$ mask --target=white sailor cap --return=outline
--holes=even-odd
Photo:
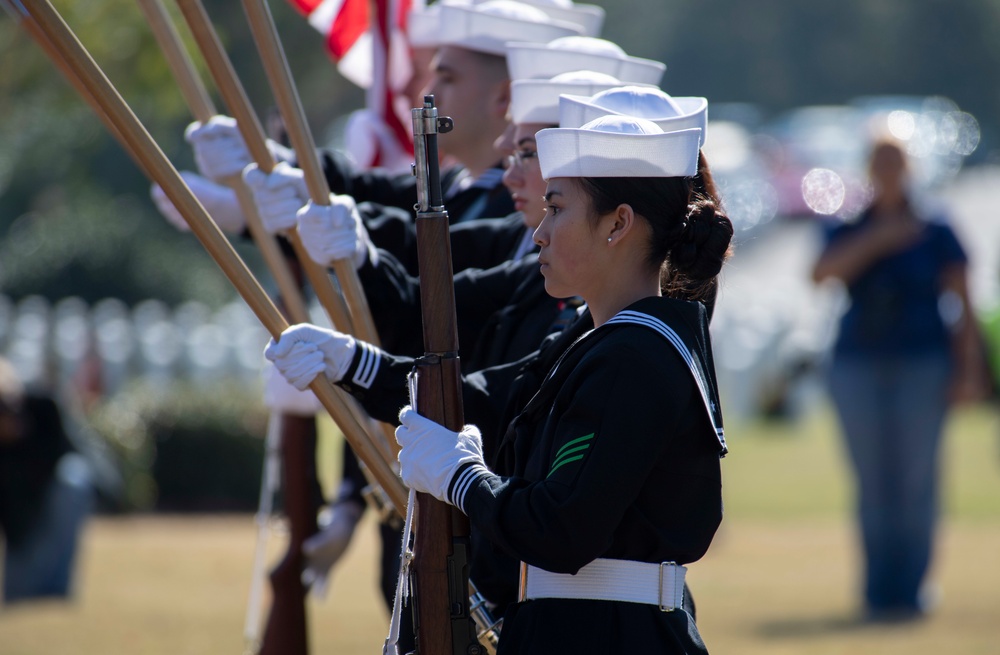
[[[579,35],[582,31],[577,25],[552,19],[543,11],[530,5],[513,0],[489,0],[480,4],[466,5],[443,2],[439,11],[439,37],[436,45],[452,45],[479,52],[504,56],[507,50],[506,43],[511,42],[525,41],[542,43],[566,36]]]
[[[430,5],[416,6],[410,9],[407,15],[407,38],[412,47],[435,47],[441,44],[441,7],[445,4],[455,4],[466,5],[470,4],[470,0],[444,0]]]
[[[548,79],[562,72],[585,69],[612,75],[625,83],[649,84],[658,85],[667,66],[657,61],[628,56],[619,45],[605,39],[583,36],[567,36],[546,42],[525,43],[523,38],[507,45],[507,64],[511,80],[534,78]]]
[[[542,175],[545,180],[557,177],[687,177],[697,173],[701,130],[697,128],[665,132],[655,123],[646,119],[608,114],[577,128],[551,128],[540,130],[535,136]]]
[[[567,94],[590,96],[609,89],[621,86],[621,81],[611,75],[587,70],[577,70],[559,74],[549,79],[516,79],[511,82],[511,97],[509,109],[511,120],[514,124],[536,123],[560,125],[560,95]]]
[[[524,3],[538,8],[555,20],[571,23],[578,25],[585,36],[596,36],[600,34],[606,14],[605,10],[601,7],[596,5],[576,3],[571,0],[517,0]],[[477,4],[486,0],[476,0]]]
[[[600,91],[590,97],[585,97],[581,94],[564,94],[559,101],[559,127],[579,127],[601,116],[610,115],[632,116],[653,121],[665,132],[694,128],[702,129],[702,146],[707,135],[707,99],[702,97],[672,97],[657,87],[630,85]]]

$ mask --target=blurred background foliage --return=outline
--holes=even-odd
[[[116,494],[104,498],[106,508],[118,511],[251,511],[257,508],[260,488],[260,463],[264,453],[267,416],[258,394],[231,380],[208,391],[202,387],[179,383],[165,387],[137,382],[101,403],[88,419],[91,428],[106,446],[119,471],[120,488]]]
[[[704,95],[712,102],[748,102],[769,113],[807,104],[843,103],[855,96],[892,94],[944,95],[981,120],[991,148],[996,150],[1000,116],[1000,39],[995,38],[1000,25],[1000,4],[994,0],[847,0],[835,3],[813,3],[790,0],[758,0],[752,3],[735,0],[673,0],[666,4],[653,0],[618,0],[609,11],[604,33],[631,53],[667,62],[664,87],[674,95]]]
[[[149,200],[147,180],[11,15],[0,14],[0,177],[0,291],[15,300],[34,293],[52,299],[76,295],[90,302],[114,296],[129,304],[155,297],[173,305],[192,298],[217,306],[236,294],[192,235],[179,233],[162,219]],[[192,154],[182,135],[192,118],[137,4],[129,0],[84,3],[56,0],[53,4],[177,168],[194,169]],[[317,140],[324,137],[321,126],[363,104],[363,92],[339,77],[325,54],[322,38],[286,3],[273,3],[272,10],[291,66]],[[253,104],[265,118],[274,103],[240,4],[208,0],[205,5]],[[221,110],[222,105],[202,60],[173,1],[164,1]],[[238,243],[237,249],[253,268],[258,267],[254,250]]]
[[[714,102],[742,102],[764,116],[805,104],[840,103],[862,94],[945,95],[979,119],[984,140],[969,163],[997,157],[1000,122],[1000,3],[993,0],[848,0],[838,3],[802,3],[791,0],[760,0],[751,4],[734,0],[621,0],[609,5],[604,35],[633,54],[668,62],[664,88],[676,95],[705,95]],[[0,18],[0,230],[0,291],[14,299],[36,293],[52,299],[76,294],[89,302],[112,295],[130,303],[156,297],[172,305],[191,298],[216,305],[234,296],[228,284],[190,234],[179,234],[162,220],[149,200],[147,181],[10,15]],[[53,3],[178,168],[194,168],[190,149],[181,137],[190,115],[136,3],[129,0],[103,0],[85,3],[57,0]],[[363,93],[340,77],[327,58],[321,37],[285,2],[274,0],[270,5],[316,139],[323,142],[330,122],[363,104]],[[206,0],[205,4],[253,104],[264,119],[273,104],[240,3]],[[166,2],[199,67],[205,69],[173,2]],[[255,252],[241,246],[240,253],[255,267]]]

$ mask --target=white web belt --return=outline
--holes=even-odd
[[[672,611],[682,607],[686,568],[673,562],[653,563],[608,559],[597,559],[581,568],[576,574],[565,574],[553,573],[521,562],[519,601],[544,598],[554,598],[619,601],[655,605],[663,611]]]

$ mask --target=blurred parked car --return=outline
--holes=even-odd
[[[865,116],[860,109],[843,105],[818,105],[797,108],[779,116],[764,127],[762,131],[773,185],[777,193],[777,210],[779,215],[791,217],[819,214],[845,217],[859,211],[867,199],[867,184],[863,169],[866,155]]]
[[[953,178],[966,158],[976,149],[980,136],[978,123],[972,115],[961,111],[953,101],[939,96],[870,96],[857,98],[844,105],[821,105],[801,107],[782,114],[761,129],[762,149],[771,172],[771,180],[777,195],[777,213],[783,216],[831,215],[846,219],[854,216],[867,204],[871,195],[865,168],[869,146],[876,137],[891,136],[905,143],[912,163],[915,185],[926,188],[937,186]]]
[[[704,154],[710,166],[727,214],[733,222],[737,240],[751,231],[771,221],[777,212],[776,194],[769,180],[769,172],[756,149],[755,136],[743,125],[735,121],[725,120],[709,120],[708,133],[704,148]]]

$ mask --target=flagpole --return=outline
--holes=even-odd
[[[322,169],[313,139],[282,48],[269,9],[263,0],[241,0],[275,98],[285,123],[291,143],[297,154],[299,167],[303,170],[307,187],[313,204],[330,205],[330,190]],[[333,267],[351,311],[355,326],[355,335],[370,343],[378,345],[379,340],[365,295],[352,262],[346,259],[333,261]]]
[[[317,532],[317,506],[311,490],[316,483],[316,417],[272,413],[268,420],[267,443],[257,518],[257,535],[244,626],[245,652],[266,655],[278,651],[291,655],[307,655],[309,651],[308,617],[305,599],[307,589],[300,576],[305,564],[302,543]],[[217,113],[207,91],[160,0],[137,0],[195,119],[204,124]],[[251,194],[239,173],[220,180],[236,193],[252,236],[268,267],[278,284],[284,311],[292,322],[309,322],[308,311],[298,283],[274,236],[264,229]],[[265,631],[261,632],[261,609],[266,549],[272,498],[279,477],[289,536],[284,554],[270,570],[270,603]],[[272,459],[280,448],[280,465],[286,473],[279,475],[272,467]]]
[[[304,176],[312,201],[319,205],[330,205],[330,189],[323,172],[309,127],[269,10],[263,0],[243,0],[244,9],[274,95]],[[346,259],[333,261],[333,267],[350,310],[355,330],[354,335],[376,346],[380,343],[365,295],[352,262]],[[393,425],[381,424],[389,456],[394,462],[398,454],[398,447],[395,441]]]
[[[204,122],[217,113],[207,90],[200,77],[196,72],[194,64],[181,44],[181,40],[163,4],[158,0],[136,0],[171,70],[188,107],[197,120]]]
[[[199,48],[227,108],[235,119],[252,157],[263,172],[272,172],[276,161],[267,145],[264,130],[201,1],[197,0],[177,0],[177,4]],[[357,334],[350,310],[324,268],[312,260],[307,253],[295,228],[291,228],[284,234],[295,250],[298,261],[334,327],[343,332]],[[382,424],[380,429],[373,428],[371,439],[387,462],[396,462],[397,448],[391,426]],[[373,423],[352,397],[346,396],[344,401],[354,414],[359,423]],[[376,431],[382,433],[380,438],[373,437]],[[324,198],[329,205],[328,193]]]
[[[138,0],[139,5],[154,35],[195,120],[205,123],[217,113],[206,88],[198,75],[190,58],[181,44],[180,38],[160,0]],[[274,237],[265,230],[250,192],[239,174],[219,181],[234,191],[252,237],[277,285],[286,312],[292,322],[301,323],[309,321],[308,309],[298,285]]]
[[[288,324],[219,229],[150,135],[48,0],[20,0],[51,46],[53,51],[45,52],[66,66],[79,81],[115,128],[127,150],[134,154],[140,166],[163,190],[187,221],[192,231],[219,266],[255,315],[272,337],[279,338]],[[394,504],[405,509],[407,492],[401,481],[366,437],[362,427],[347,410],[333,385],[323,376],[319,376],[309,385],[317,398],[342,429],[351,446],[383,487]]]
[[[263,172],[270,173],[276,165],[274,157],[267,145],[264,130],[245,92],[200,0],[176,0],[183,15],[210,71],[229,112],[235,119],[252,158]],[[334,326],[339,330],[354,334],[355,330],[350,310],[328,276],[325,268],[315,263],[308,255],[295,228],[291,228],[284,235],[292,246],[311,285]]]

